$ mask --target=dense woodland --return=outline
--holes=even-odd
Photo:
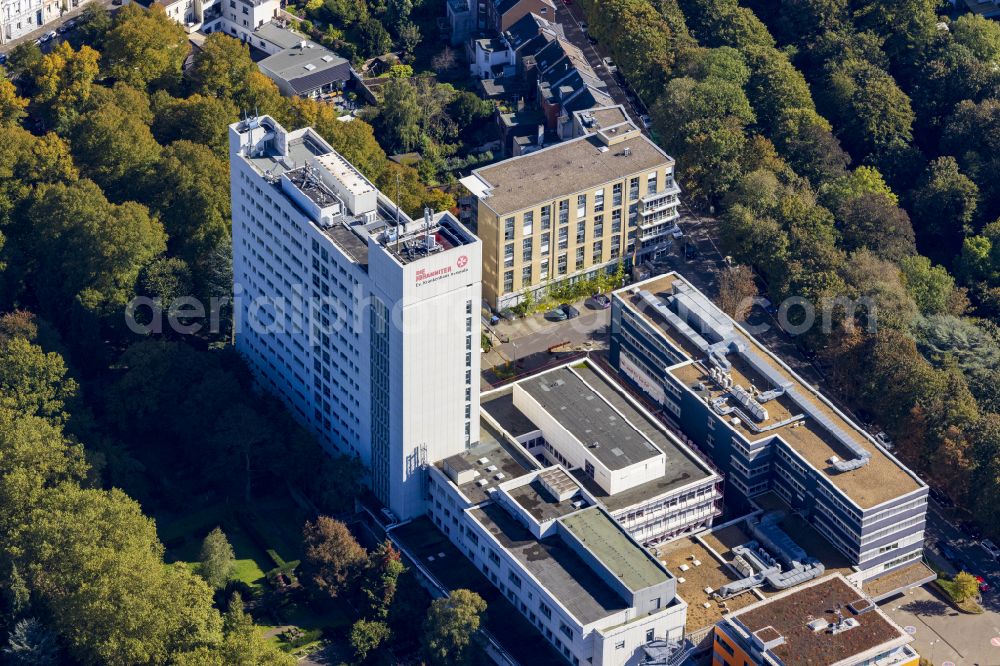
[[[215,33],[184,67],[190,48],[184,30],[162,12],[128,4],[113,16],[91,5],[73,38],[42,54],[35,45],[18,46],[9,58],[10,78],[0,78],[0,386],[0,664],[99,664],[258,665],[294,663],[295,659],[263,636],[243,602],[266,612],[274,597],[234,579],[234,551],[222,529],[209,532],[193,562],[164,563],[166,551],[150,514],[182,515],[209,504],[229,506],[228,514],[252,511],[259,499],[294,494],[320,514],[341,515],[352,510],[364,472],[354,459],[327,457],[277,402],[257,393],[241,360],[227,348],[229,312],[223,311],[220,331],[138,337],[125,326],[125,306],[137,295],[170,303],[175,296],[194,295],[204,301],[231,293],[230,210],[227,125],[248,109],[271,114],[290,127],[311,125],[373,181],[396,192],[407,211],[453,206],[451,196],[426,186],[415,169],[390,162],[365,121],[339,122],[332,107],[308,99],[284,99],[251,60],[245,44]],[[348,614],[347,662],[383,663],[389,644],[433,663],[455,663],[470,658],[470,642],[485,606],[477,595],[465,592],[431,604],[388,543],[365,550],[341,523],[322,516],[295,539],[303,560],[280,565],[273,573],[305,606]]]
[[[774,301],[801,295],[816,303],[839,296],[872,298],[877,309],[877,331],[868,331],[865,307],[849,319],[842,309],[830,336],[813,329],[800,343],[818,353],[841,397],[863,420],[879,424],[894,438],[900,457],[994,530],[1000,515],[1000,396],[995,379],[1000,361],[1000,249],[1000,192],[996,179],[1000,163],[1000,24],[970,15],[949,18],[935,0],[799,0],[739,2],[735,0],[581,0],[593,34],[610,52],[649,107],[658,140],[675,158],[688,201],[719,216],[724,250],[759,273]]]
[[[397,70],[382,89],[387,104],[345,124],[327,104],[281,97],[238,41],[212,34],[185,71],[188,43],[183,30],[161,13],[129,5],[112,16],[92,7],[75,37],[44,55],[34,46],[18,47],[9,60],[11,79],[0,79],[0,413],[0,651],[14,664],[286,664],[290,657],[265,640],[242,605],[249,591],[231,580],[232,548],[221,531],[206,535],[196,566],[168,564],[151,513],[188,511],[206,501],[245,506],[292,488],[321,514],[340,515],[351,508],[363,472],[352,459],[328,459],[277,403],[254,392],[245,365],[227,349],[227,312],[219,332],[139,338],[125,327],[124,309],[131,298],[228,295],[231,285],[227,124],[253,108],[291,127],[311,125],[380,187],[396,193],[407,212],[452,206],[452,196],[428,184],[449,182],[474,125],[489,117],[488,105],[450,85]],[[902,458],[979,517],[988,531],[1000,517],[1000,397],[996,380],[1000,349],[1000,25],[970,16],[949,17],[931,0],[800,0],[739,3],[735,0],[580,0],[593,32],[650,107],[656,137],[676,159],[688,202],[718,216],[725,250],[765,280],[772,298],[868,296],[877,304],[877,331],[841,312],[831,335],[811,330],[801,342],[819,353],[843,402],[890,433]],[[468,641],[484,610],[481,598],[466,592],[428,605],[387,543],[363,548],[340,522],[320,516],[305,526],[300,580],[311,603],[349,606],[353,619],[347,639],[356,662],[380,663],[389,645],[410,645],[430,664],[475,660]],[[395,46],[413,68],[456,69],[454,53],[430,50],[406,0],[378,4],[327,0],[301,6],[306,28],[355,61]],[[425,156],[416,169],[388,160],[383,146],[392,152],[418,150]]]

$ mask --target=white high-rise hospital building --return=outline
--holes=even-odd
[[[312,129],[286,131],[270,116],[247,119],[230,126],[236,349],[247,359],[263,388],[281,397],[301,422],[310,428],[329,450],[357,456],[370,470],[374,494],[402,520],[425,513],[426,478],[422,471],[427,464],[458,454],[479,440],[481,242],[447,212],[412,220]]]

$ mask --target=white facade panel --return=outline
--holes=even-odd
[[[270,171],[294,160],[268,161],[268,151],[282,155],[305,137],[315,151],[332,150],[318,135],[303,130],[288,133],[267,117],[241,131],[242,123],[230,129],[233,219],[233,267],[237,308],[236,349],[248,360],[262,386],[282,398],[328,450],[356,456],[370,468],[375,495],[403,520],[425,512],[424,465],[462,451],[478,437],[479,359],[480,243],[449,215],[434,217],[434,223],[461,241],[453,247],[403,263],[359,222],[353,232],[345,219],[322,228],[308,215],[312,207],[295,202],[310,194],[296,190],[286,171],[279,177]]]

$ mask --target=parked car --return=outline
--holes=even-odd
[[[580,22],[579,25],[580,28],[585,34],[588,30],[589,25],[585,22]]]
[[[5,54],[0,54],[0,65],[5,64],[7,60],[7,55]]]
[[[498,313],[501,318],[507,321],[513,321],[517,318],[515,312],[510,308],[503,308]]]
[[[57,32],[53,30],[44,34],[41,38],[42,42],[47,42],[51,40],[57,36]]]
[[[567,319],[571,319],[579,316],[579,310],[570,304],[562,304],[560,307],[565,314]]]
[[[964,534],[968,536],[973,540],[977,541],[982,538],[982,530],[975,522],[967,520],[959,522],[959,527]]]
[[[949,546],[945,544],[939,544],[939,550],[941,554],[944,558],[950,562],[955,563],[961,559],[957,552]]]
[[[980,575],[975,575],[980,593],[986,593],[990,591],[991,587],[989,583]]]
[[[944,493],[938,489],[932,487],[929,491],[929,496],[940,505],[946,507],[950,507],[954,505],[953,501]]]
[[[545,318],[554,321],[563,321],[568,319],[567,313],[560,307],[557,307],[545,313]]]
[[[651,129],[652,125],[651,117],[646,114],[640,116],[640,119],[643,125],[646,129]]]
[[[608,309],[611,305],[611,300],[606,294],[595,294],[588,299],[587,304],[594,309]]]
[[[587,41],[592,45],[596,45],[598,44],[598,40],[588,33],[587,32],[586,38],[587,36]]]
[[[699,251],[696,245],[692,243],[686,243],[684,249],[684,254],[686,259],[689,260],[696,258],[699,254]]]
[[[979,542],[981,547],[995,560],[1000,558],[1000,549],[989,539],[984,539]]]
[[[613,61],[611,57],[603,57],[602,62],[609,72],[613,73],[617,71],[617,67]]]
[[[885,432],[881,431],[875,435],[876,440],[885,448],[890,451],[893,447],[893,442]]]

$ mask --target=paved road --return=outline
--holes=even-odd
[[[60,17],[49,22],[30,33],[4,43],[0,45],[0,53],[7,53],[20,44],[33,41],[47,33],[54,30],[69,20],[78,16],[85,10],[86,4],[65,12]],[[42,51],[47,52],[64,37],[60,35],[48,42],[41,45]],[[91,0],[106,7],[111,8],[113,4],[112,0]]]
[[[568,6],[560,0],[556,0],[556,21],[562,25],[567,39],[573,44],[582,50],[592,68],[608,87],[608,91],[616,103],[623,105],[626,111],[637,124],[641,127],[640,117],[645,114],[645,110],[633,95],[634,103],[616,78],[605,66],[602,60],[603,55],[599,51],[599,47],[591,45],[581,27],[581,23],[585,21],[581,9],[577,6]]]
[[[962,570],[985,578],[992,589],[983,596],[983,606],[1000,613],[1000,564],[995,560],[972,538],[961,530],[958,525],[962,518],[958,510],[943,507],[932,499],[929,503],[928,524],[925,533],[926,554],[938,568],[950,573]],[[958,555],[958,561],[948,561],[941,552],[941,545],[946,545]]]

